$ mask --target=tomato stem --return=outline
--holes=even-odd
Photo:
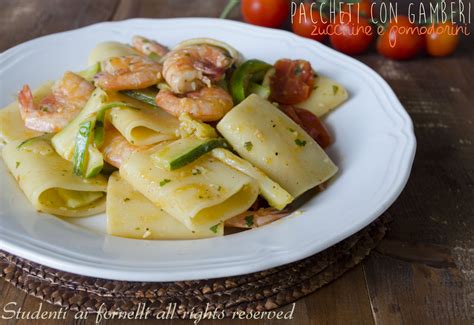
[[[227,17],[229,14],[234,8],[238,3],[239,5],[240,0],[229,0],[226,6],[222,12],[219,18],[223,19]]]

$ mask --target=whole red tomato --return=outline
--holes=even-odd
[[[447,56],[453,53],[457,47],[459,42],[459,34],[457,30],[455,25],[451,22],[447,22],[441,23],[431,26],[428,30],[429,31],[426,36],[426,49],[428,54],[432,56],[439,57]]]
[[[297,34],[304,37],[316,40],[321,42],[325,40],[327,36],[326,30],[328,25],[328,20],[322,18],[319,12],[315,10],[311,11],[311,6],[305,3],[304,8],[305,15],[299,15],[299,8],[296,14],[293,18],[292,26],[292,30]]]
[[[346,15],[337,15],[332,27],[330,38],[330,41],[333,47],[339,51],[351,55],[361,54],[367,51],[371,44],[374,37],[374,32],[369,20],[363,17],[352,16]]]
[[[358,15],[369,19],[372,18],[371,8],[372,6],[372,1],[370,0],[360,0],[360,1],[356,3],[352,3],[350,6],[348,3],[343,3],[341,6],[341,11],[350,13],[354,15]]]
[[[379,36],[377,43],[377,51],[386,57],[396,60],[405,60],[413,58],[421,52],[424,46],[424,39],[418,32],[415,25],[410,22],[407,16],[398,16],[390,22],[383,34]]]
[[[281,26],[287,18],[289,14],[289,0],[241,0],[241,10],[243,17],[245,21],[251,24],[267,27],[271,27],[273,28]]]

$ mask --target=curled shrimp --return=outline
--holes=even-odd
[[[24,85],[18,96],[21,117],[24,121],[27,128],[43,132],[57,132],[64,128],[80,111],[84,106],[94,90],[94,86],[80,76],[71,72],[65,72],[63,78],[54,83],[51,89],[51,94],[42,99],[39,103],[35,104],[32,92],[28,85]]]
[[[168,53],[165,58],[163,64],[163,77],[171,88],[173,92],[182,94],[188,92],[197,90],[201,88],[205,85],[210,86],[212,81],[217,81],[221,79],[225,72],[232,64],[235,60],[223,49],[209,45],[192,45],[174,50]]]
[[[221,119],[233,106],[233,101],[231,96],[222,88],[215,86],[203,88],[197,91],[187,93],[184,95],[177,95],[169,90],[164,89],[158,92],[155,101],[159,106],[172,115],[178,117],[185,112],[194,118],[201,121],[215,121]]]
[[[270,223],[280,219],[289,215],[291,213],[287,211],[280,211],[276,209],[272,208],[262,208],[256,211],[247,211],[225,221],[225,226],[228,226],[238,228],[246,228],[244,229],[259,227]]]
[[[132,153],[143,150],[147,149],[151,146],[135,146],[129,143],[123,135],[116,129],[112,125],[107,125],[105,132],[104,142],[100,149],[104,157],[104,160],[113,166],[119,168],[129,158]]]
[[[137,35],[132,38],[132,46],[139,52],[145,55],[145,56],[149,56],[154,54],[160,57],[161,57],[168,53],[169,49],[165,46],[153,40],[148,39],[144,37],[140,36]]]
[[[156,84],[160,81],[162,68],[161,64],[147,58],[136,56],[123,56],[119,57],[114,57],[104,60],[101,65],[103,71],[95,76],[96,85],[106,90],[119,90],[142,89]]]

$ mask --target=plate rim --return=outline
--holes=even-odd
[[[28,243],[10,233],[0,225],[0,247],[10,253],[47,266],[65,271],[82,275],[116,280],[135,281],[147,281],[151,282],[168,281],[193,280],[237,275],[259,271],[300,260],[323,250],[346,238],[369,224],[389,208],[398,197],[408,181],[416,150],[416,140],[411,119],[391,88],[385,80],[373,70],[363,63],[336,51],[322,44],[301,37],[286,31],[255,26],[236,21],[225,20],[214,18],[178,18],[152,19],[136,18],[121,21],[107,22],[102,22],[71,30],[42,36],[20,44],[0,53],[0,64],[7,61],[19,51],[33,46],[44,39],[59,37],[65,34],[69,34],[97,28],[126,26],[128,24],[148,24],[159,21],[166,21],[172,23],[188,23],[221,24],[274,35],[278,37],[283,37],[306,47],[316,48],[322,52],[355,67],[380,86],[383,91],[383,97],[391,107],[391,111],[400,119],[400,134],[404,136],[405,143],[398,167],[397,176],[393,181],[395,188],[377,209],[371,213],[369,217],[358,219],[358,223],[352,224],[337,236],[333,236],[322,245],[308,249],[295,252],[294,247],[290,258],[285,254],[275,252],[271,262],[260,260],[245,266],[226,264],[212,270],[201,269],[197,270],[190,277],[190,271],[186,269],[180,272],[175,272],[171,275],[165,270],[159,271],[152,269],[130,274],[130,267],[109,266],[83,261],[49,251],[32,243]]]

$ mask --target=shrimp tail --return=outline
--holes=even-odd
[[[24,85],[22,89],[18,94],[18,100],[20,108],[20,112],[24,120],[25,114],[29,112],[30,111],[34,110],[33,94],[29,86],[28,85]]]
[[[197,70],[212,78],[214,81],[218,81],[224,74],[227,68],[223,67],[218,67],[212,63],[208,61],[196,61],[193,63],[193,67]]]

